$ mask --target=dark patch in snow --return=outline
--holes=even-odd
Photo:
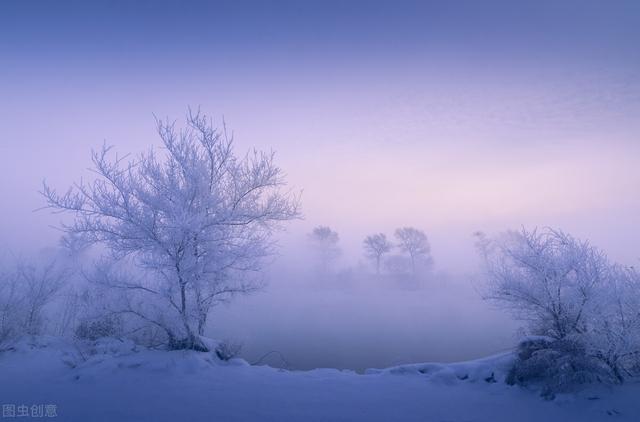
[[[485,382],[490,383],[495,383],[498,381],[495,379],[495,375],[493,371],[490,376],[485,378]]]

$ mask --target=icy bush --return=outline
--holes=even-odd
[[[76,329],[75,334],[76,338],[83,340],[89,340],[94,341],[100,338],[107,337],[115,337],[119,335],[121,330],[121,323],[120,319],[114,316],[105,316],[94,320],[86,320],[81,322]]]
[[[48,320],[45,310],[59,292],[68,274],[67,269],[57,265],[54,260],[44,264],[38,265],[30,263],[20,262],[13,267],[0,269],[0,344],[9,341],[26,334],[31,335],[36,335],[44,333]]]
[[[493,241],[478,233],[478,245],[485,262],[488,281],[485,297],[500,306],[509,309],[517,318],[526,322],[530,333],[548,337],[527,340],[519,346],[519,358],[510,377],[510,382],[524,385],[534,382],[542,383],[548,392],[566,391],[577,385],[595,381],[622,383],[626,379],[639,373],[635,369],[640,350],[640,276],[636,270],[612,263],[602,251],[563,232],[550,229],[511,232]]]
[[[510,385],[533,386],[540,387],[543,397],[553,398],[556,393],[563,393],[573,391],[585,384],[605,381],[614,382],[610,369],[601,360],[589,355],[586,348],[578,339],[566,339],[558,340],[546,337],[533,337],[522,340],[518,346],[517,357],[505,380]]]

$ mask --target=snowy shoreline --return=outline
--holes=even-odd
[[[560,395],[554,400],[544,400],[535,392],[504,383],[505,372],[513,360],[513,354],[507,353],[473,361],[450,364],[424,363],[368,370],[363,375],[335,369],[319,369],[307,371],[288,371],[265,366],[251,366],[241,358],[223,362],[213,354],[190,351],[158,351],[139,347],[128,341],[104,339],[79,345],[54,337],[41,336],[23,339],[0,353],[0,374],[5,382],[0,384],[0,401],[5,405],[56,405],[56,420],[81,421],[404,421],[601,421],[605,420],[632,421],[640,414],[640,384],[632,383],[614,387],[595,386],[571,395]]]

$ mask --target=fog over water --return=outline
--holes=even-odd
[[[293,286],[283,286],[274,280],[265,291],[222,307],[214,315],[210,331],[214,337],[229,339],[243,344],[242,356],[251,362],[261,362],[277,366],[299,369],[326,367],[361,370],[373,367],[386,367],[399,364],[426,361],[450,362],[482,357],[509,349],[513,343],[517,326],[502,313],[488,307],[467,284],[458,284],[459,280],[432,280],[421,286],[405,285],[372,277],[358,281],[344,280],[326,287],[300,280]],[[265,356],[270,351],[281,352]]]
[[[475,358],[506,349],[513,344],[518,324],[480,299],[481,278],[472,233],[478,229],[492,234],[521,227],[558,227],[602,247],[614,260],[633,265],[640,257],[640,118],[640,30],[627,16],[638,4],[621,2],[620,8],[584,8],[577,16],[571,7],[514,9],[507,1],[499,1],[491,8],[457,14],[448,7],[407,2],[404,11],[377,2],[339,7],[340,13],[329,13],[320,6],[301,6],[287,16],[256,6],[250,11],[225,3],[216,11],[221,18],[209,32],[203,29],[214,9],[189,10],[174,20],[178,2],[163,8],[121,5],[119,25],[115,25],[117,13],[79,7],[71,14],[56,8],[33,17],[30,27],[11,24],[30,11],[0,5],[0,187],[2,252],[10,256],[28,256],[56,244],[60,233],[50,227],[64,217],[34,210],[45,204],[38,193],[43,179],[62,189],[81,177],[89,178],[90,151],[105,142],[121,153],[137,153],[158,142],[153,115],[181,120],[189,106],[198,107],[234,132],[237,152],[253,149],[274,150],[291,188],[302,193],[302,217],[278,235],[282,249],[265,274],[268,285],[263,291],[219,307],[211,316],[210,335],[244,343],[243,356],[253,363],[269,351],[278,350],[287,362],[272,353],[263,362],[300,369],[326,367],[357,369],[431,360],[448,361]],[[367,235],[409,225],[422,229],[429,237],[435,264],[429,276],[417,282],[376,276],[363,255],[362,240]],[[316,271],[306,235],[317,225],[328,225],[339,233],[342,254],[331,276],[322,277]],[[494,21],[494,12],[510,18]],[[448,30],[454,22],[465,31]]]

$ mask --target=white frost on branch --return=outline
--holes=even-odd
[[[487,282],[485,298],[512,311],[517,318],[527,322],[532,334],[547,336],[559,342],[568,341],[581,346],[588,357],[596,359],[610,369],[612,375],[619,381],[640,368],[640,274],[635,270],[611,262],[604,253],[587,242],[576,239],[566,233],[551,229],[528,231],[524,229],[518,232],[509,232],[497,239],[489,239],[481,233],[476,233],[477,245],[484,260]]]
[[[273,253],[272,234],[285,222],[299,216],[299,197],[285,189],[284,173],[274,164],[274,154],[254,151],[238,158],[233,151],[233,140],[223,131],[218,131],[204,114],[189,111],[185,128],[177,130],[174,123],[157,120],[157,128],[163,147],[160,152],[150,149],[136,158],[114,154],[112,148],[105,145],[92,153],[93,171],[97,177],[90,183],[80,181],[62,195],[45,183],[42,192],[49,208],[57,212],[70,212],[74,217],[71,223],[61,225],[65,232],[88,243],[106,245],[114,262],[131,264],[126,267],[135,269],[125,274],[107,266],[97,273],[100,282],[121,293],[121,306],[117,311],[133,315],[164,330],[171,347],[200,348],[197,337],[202,334],[212,305],[233,295],[252,291],[261,284],[255,275],[262,267],[263,259]]]

